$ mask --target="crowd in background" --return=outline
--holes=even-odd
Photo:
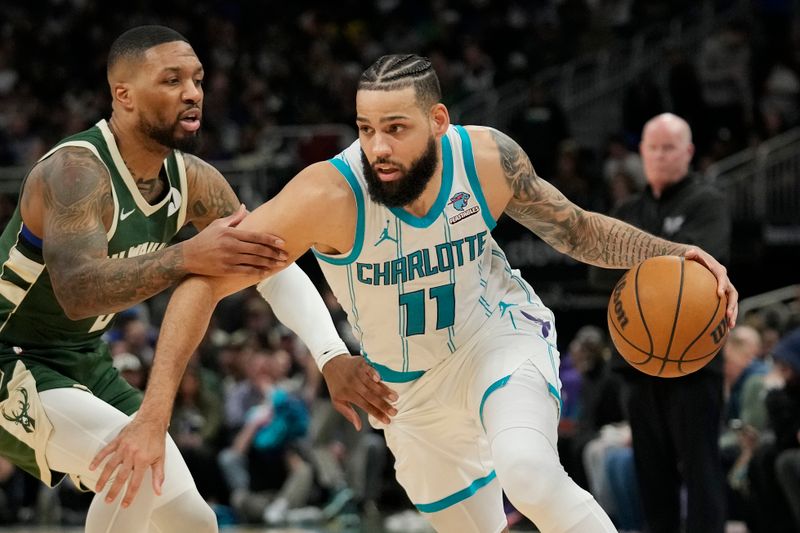
[[[262,3],[205,0],[120,4],[74,0],[48,0],[5,6],[0,26],[0,166],[29,166],[56,141],[109,115],[110,104],[105,78],[105,55],[111,40],[124,28],[154,21],[174,27],[189,38],[206,68],[203,157],[219,162],[265,151],[273,125],[353,122],[355,85],[362,68],[383,53],[413,50],[430,56],[439,74],[448,105],[516,79],[533,80],[537,72],[634,34],[639,27],[668,21],[675,12],[692,8],[696,3],[643,0],[457,1],[346,1],[310,8],[298,3],[273,7],[264,18]],[[330,406],[323,381],[305,347],[277,321],[256,291],[245,291],[222,302],[180,385],[170,431],[192,471],[201,494],[214,504],[221,522],[290,523],[331,520],[354,521],[374,511],[410,507],[392,474],[391,460],[379,431],[357,432]],[[660,76],[647,72],[620,95],[623,121],[599,151],[577,144],[559,100],[542,85],[531,82],[529,103],[507,126],[542,174],[581,207],[607,212],[645,185],[637,144],[645,120],[667,110],[687,118],[694,132],[699,170],[735,151],[800,124],[800,38],[792,1],[753,1],[753,17],[730,22],[707,36],[699,50],[669,50]],[[800,327],[800,301],[743,316],[722,351],[727,407],[721,445],[728,477],[730,518],[745,520],[753,533],[800,530],[800,419],[800,341],[790,333]],[[612,352],[604,331],[588,325],[561,345],[564,406],[560,428],[562,461],[574,479],[591,491],[623,530],[642,529],[620,382],[607,365]],[[68,483],[41,494],[37,484],[0,458],[0,523],[48,521],[81,524],[89,499]],[[133,385],[145,387],[167,294],[119,315],[110,336],[116,367]],[[335,299],[326,291],[324,295],[342,335],[356,354],[358,346]],[[0,222],[14,210],[13,196],[0,197]],[[520,518],[509,508],[510,522]]]

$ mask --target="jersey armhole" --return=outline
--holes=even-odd
[[[356,201],[357,213],[356,228],[353,246],[350,251],[342,254],[334,255],[325,254],[312,247],[312,253],[320,260],[335,265],[346,265],[350,264],[356,260],[360,254],[363,246],[363,242],[365,227],[365,207],[363,191],[357,179],[349,165],[342,159],[337,157],[328,161],[342,174],[352,191]]]
[[[454,126],[461,139],[463,159],[469,183],[481,208],[481,212],[485,223],[491,232],[496,226],[496,221],[489,210],[476,169],[472,147],[471,140],[467,131],[463,126]]]

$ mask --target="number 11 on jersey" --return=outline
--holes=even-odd
[[[423,289],[406,293],[399,295],[399,305],[404,308],[406,316],[405,336],[410,336],[424,334],[425,330],[425,322],[426,300],[434,300],[436,307],[436,330],[448,328],[454,324],[455,312],[455,302],[454,283],[433,287],[427,290]],[[428,297],[424,297],[427,291]]]

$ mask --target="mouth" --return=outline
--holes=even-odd
[[[373,167],[376,174],[381,181],[386,182],[394,181],[401,178],[402,174],[399,168],[390,165],[380,164]]]
[[[200,127],[202,114],[200,110],[196,109],[193,109],[183,113],[179,117],[179,122],[184,130],[188,132],[196,132]]]

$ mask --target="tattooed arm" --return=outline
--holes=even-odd
[[[490,146],[490,155],[482,154],[482,158],[495,161],[489,169],[500,174],[501,194],[492,196],[495,205],[503,205],[505,213],[535,233],[556,249],[580,261],[606,268],[630,268],[646,258],[662,255],[681,255],[701,263],[713,273],[718,283],[717,293],[727,297],[727,315],[729,327],[734,327],[738,311],[738,293],[728,277],[726,269],[713,257],[699,248],[672,242],[651,235],[615,218],[584,210],[568,200],[554,186],[537,176],[525,152],[509,137],[495,130],[488,130],[492,140],[478,145]]]
[[[215,220],[228,216],[235,212],[241,204],[230,185],[220,172],[212,166],[199,158],[188,154],[184,154],[189,195],[187,199],[187,221],[192,223],[198,230],[202,230]]]
[[[180,248],[170,248],[133,258],[121,259],[108,259],[107,227],[114,215],[114,206],[107,168],[89,151],[82,148],[67,147],[61,149],[33,169],[26,183],[22,199],[22,212],[27,224],[43,238],[43,253],[56,297],[67,315],[74,320],[120,311],[144,300],[174,283],[187,273],[184,257]]]
[[[273,249],[275,238],[233,228],[247,214],[242,209],[225,219],[219,220],[191,239],[165,249],[131,258],[108,258],[107,231],[114,218],[114,206],[109,175],[104,165],[87,149],[66,146],[33,168],[26,182],[21,201],[23,219],[33,232],[43,239],[43,256],[49,272],[55,295],[68,317],[75,320],[121,311],[143,301],[170,286],[189,273],[213,275],[258,273],[262,276],[284,263],[273,259],[280,254]],[[209,209],[207,218],[199,218],[202,228],[224,211],[219,208]],[[235,198],[228,186],[228,193]]]
[[[615,218],[584,210],[570,201],[554,187],[536,174],[527,156],[517,143],[499,131],[491,130],[491,135],[499,153],[503,176],[511,194],[504,211],[515,220],[532,231],[556,249],[578,260],[598,266],[612,268],[629,268],[647,258],[660,255],[680,255],[689,250],[689,246],[668,241],[649,234]]]

